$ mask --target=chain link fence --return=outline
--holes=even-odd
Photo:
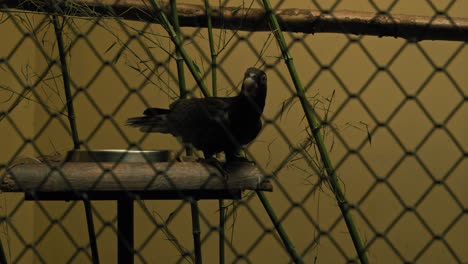
[[[0,169],[3,191],[15,184],[16,192],[2,192],[0,210],[2,263],[292,263],[468,263],[468,195],[467,160],[468,78],[465,65],[468,60],[468,4],[463,1],[231,1],[207,1],[198,3],[69,0],[61,2],[0,0],[0,147]],[[97,162],[98,175],[88,193],[75,189],[68,179],[75,171],[79,179],[90,177],[82,166],[67,172],[62,159],[71,149],[171,150],[167,168],[148,162],[154,178],[172,175],[165,170],[190,159],[184,143],[172,135],[144,133],[125,125],[127,118],[141,115],[148,106],[166,108],[179,97],[234,96],[240,93],[245,70],[250,67],[262,68],[269,78],[266,105],[262,115],[263,126],[258,137],[242,151],[266,178],[273,191],[263,193],[260,187],[249,190],[211,190],[130,192],[127,185],[138,181],[138,165],[124,172],[127,178],[119,178],[119,165],[129,165],[121,160],[112,166]],[[21,167],[30,168],[30,177],[42,177],[36,190],[23,189],[11,169]],[[49,184],[59,188],[62,196],[49,196],[42,190]],[[106,189],[98,184],[106,182],[118,189]],[[30,164],[45,166],[47,174]],[[204,156],[199,152],[193,151],[195,158]]]

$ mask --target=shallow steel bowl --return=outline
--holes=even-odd
[[[66,160],[70,162],[161,162],[168,161],[170,153],[168,150],[131,150],[109,149],[105,149],[101,150],[74,150],[68,151],[66,156]]]

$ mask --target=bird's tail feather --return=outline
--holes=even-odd
[[[157,108],[147,108],[143,113],[145,116],[149,116],[164,115],[168,114],[170,111],[169,109]]]
[[[169,129],[167,125],[167,114],[170,113],[168,109],[153,108],[149,108],[144,111],[144,116],[134,117],[127,119],[126,125],[139,128],[142,132],[165,133],[170,133]]]

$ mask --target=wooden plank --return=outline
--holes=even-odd
[[[220,190],[241,189],[272,191],[272,186],[268,181],[264,181],[265,177],[257,167],[252,164],[243,162],[229,164],[226,168],[227,176],[223,175],[213,166],[197,162],[168,162],[146,163],[117,163],[107,162],[103,163],[85,162],[71,162],[59,163],[55,162],[48,165],[44,163],[29,163],[19,164],[9,169],[2,179],[0,185],[0,189],[5,192],[22,192],[26,191],[49,192],[62,192],[77,191],[81,192],[96,191],[151,191],[192,190]]]
[[[131,195],[134,199],[145,200],[181,200],[192,199],[202,200],[213,199],[227,199],[238,200],[242,198],[242,191],[238,189],[223,190],[192,190],[178,191],[174,190],[142,191],[135,191],[131,192]],[[123,193],[122,191],[95,191],[83,192],[69,191],[67,192],[25,192],[25,200],[58,201],[67,201],[88,199],[89,200],[118,200],[123,195],[130,194],[127,192]]]

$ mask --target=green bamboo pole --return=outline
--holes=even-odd
[[[71,131],[73,143],[73,149],[76,150],[80,148],[80,145],[77,128],[73,103],[70,86],[70,78],[67,65],[65,48],[62,34],[63,30],[63,26],[60,26],[56,15],[52,15],[52,20],[56,37],[59,54],[61,65],[62,76],[66,99],[67,113]],[[87,199],[83,199],[85,211],[87,226],[90,243],[93,264],[99,264],[99,257],[93,219],[92,214],[91,202]]]
[[[304,89],[297,73],[292,57],[289,53],[287,45],[277,19],[269,0],[263,0],[263,2],[271,27],[279,46],[291,77],[305,114],[309,126],[316,142],[321,158],[324,167],[327,173],[330,184],[350,234],[356,251],[362,264],[368,264],[368,259],[364,247],[350,212],[350,208],[347,202],[344,194],[341,188],[334,168],[325,145],[323,141],[323,137],[320,130],[320,126],[317,120],[313,114],[312,108],[306,98]]]
[[[179,45],[175,45],[176,51],[176,62],[177,66],[180,97],[182,99],[187,97],[184,69],[184,60],[181,54],[181,43],[179,21],[178,17],[176,0],[170,0],[172,19],[174,33],[175,43],[179,43]],[[191,208],[192,226],[194,245],[195,259],[196,263],[201,263],[202,256],[201,247],[200,233],[199,216],[199,210],[198,205],[196,201],[190,201]],[[191,148],[187,146],[186,151],[187,156],[191,156],[193,154]],[[168,23],[167,26],[171,26]]]
[[[208,0],[205,0],[204,5],[205,3],[205,11],[207,19],[207,25],[209,41],[210,49],[211,60],[212,82],[212,92],[213,96],[217,96],[217,53],[215,49],[215,45],[213,35],[213,31],[211,17],[211,8]]]
[[[184,68],[184,60],[182,56],[181,57],[180,46],[176,46],[176,60],[178,77],[179,91],[179,95],[181,99],[187,98],[187,94],[185,77]],[[177,0],[171,0],[170,2],[172,19],[173,23],[173,26],[175,33],[176,42],[181,43],[179,22],[177,8]],[[190,147],[186,147],[186,156],[190,156],[194,153]]]
[[[201,235],[200,225],[198,216],[199,214],[199,210],[197,202],[195,199],[191,198],[190,205],[191,205],[192,221],[192,228],[193,236],[195,251],[195,264],[200,264],[202,263],[201,244],[200,233]],[[198,217],[193,217],[196,216]]]
[[[272,222],[289,254],[293,260],[295,264],[302,263],[303,263],[302,259],[298,253],[296,251],[286,232],[283,228],[280,221],[279,220],[274,211],[268,200],[262,191],[256,191],[256,193],[267,212]]]
[[[66,99],[67,115],[69,122],[72,135],[73,145],[73,149],[80,149],[80,144],[77,129],[74,109],[71,92],[70,85],[70,80],[66,58],[65,49],[63,41],[62,32],[62,28],[58,22],[57,16],[53,15],[52,20],[54,27],[58,48],[61,66],[62,76]]]
[[[180,94],[180,98],[186,98],[187,96],[185,77],[184,70],[184,60],[181,55],[180,51],[179,46],[175,45],[176,51],[176,60],[178,75],[179,88]],[[181,43],[180,34],[179,20],[178,17],[176,0],[172,0],[170,1],[171,7],[172,19],[173,23],[173,27],[176,34],[175,37],[176,38],[178,43]]]
[[[215,98],[217,95],[217,53],[215,47],[214,39],[213,34],[213,30],[211,16],[211,8],[208,0],[204,1],[205,8],[205,12],[207,19],[207,25],[209,44],[210,48],[211,62],[211,66],[212,94]],[[223,198],[218,200],[219,214],[219,264],[225,264],[225,242],[224,244],[225,236],[225,207]]]
[[[188,68],[198,85],[202,92],[205,97],[209,97],[210,93],[203,82],[201,77],[199,73],[195,67],[191,59],[188,55],[181,43],[180,39],[177,36],[177,34],[166,15],[159,4],[156,0],[150,0],[150,5],[151,3],[153,9],[155,10],[156,16],[159,21],[164,27],[168,34],[171,40],[174,44],[178,50]]]

